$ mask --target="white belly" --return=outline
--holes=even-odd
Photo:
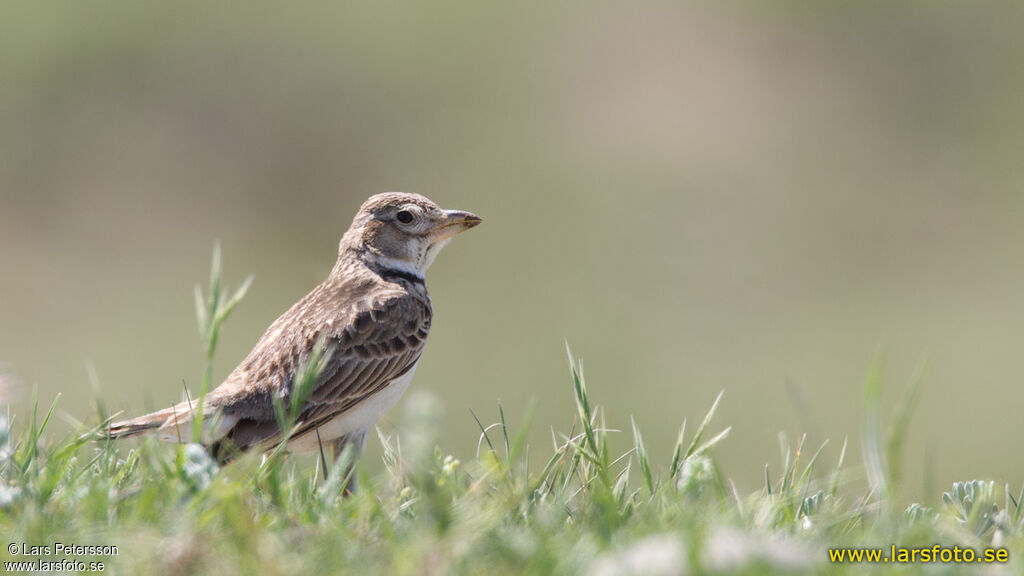
[[[388,386],[364,400],[350,410],[319,427],[319,442],[316,431],[311,432],[290,440],[288,444],[289,452],[305,452],[320,451],[320,441],[325,444],[350,433],[370,430],[385,413],[395,406],[411,382],[417,366],[418,360],[404,375],[392,381]]]

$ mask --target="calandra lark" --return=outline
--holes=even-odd
[[[320,341],[329,356],[298,415],[298,423],[286,446],[291,452],[310,452],[330,445],[337,456],[346,445],[352,445],[356,456],[361,453],[367,432],[397,401],[411,382],[432,323],[432,306],[424,281],[424,272],[454,235],[480,224],[481,218],[469,212],[443,209],[424,196],[406,193],[385,193],[370,197],[361,207],[340,243],[338,259],[328,278],[277,319],[262,336],[248,356],[205,399],[203,441],[222,462],[239,451],[251,448],[267,449],[282,440],[274,402],[289,404],[296,372]],[[195,400],[109,426],[109,437],[118,438],[155,430],[163,440],[177,441],[190,436]]]

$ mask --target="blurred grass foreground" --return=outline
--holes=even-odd
[[[720,397],[697,426],[682,425],[670,459],[655,458],[647,449],[638,423],[632,422],[631,448],[620,454],[611,451],[603,412],[589,395],[580,365],[569,358],[576,409],[567,432],[552,432],[552,448],[542,450],[526,442],[526,427],[512,425],[499,405],[497,422],[480,428],[477,453],[463,462],[434,443],[441,423],[435,401],[420,395],[406,404],[407,436],[378,431],[385,469],[377,478],[362,478],[362,490],[343,497],[345,454],[327,468],[251,453],[221,470],[201,446],[194,444],[161,445],[150,439],[135,446],[97,440],[105,424],[80,427],[75,434],[45,440],[55,409],[31,413],[19,432],[13,432],[8,418],[0,419],[0,527],[11,542],[2,557],[7,571],[37,570],[35,562],[68,562],[71,569],[112,573],[225,574],[359,573],[364,574],[588,574],[610,575],[876,573],[876,564],[835,562],[836,550],[929,550],[943,548],[971,551],[972,557],[1000,566],[1024,551],[1024,493],[986,481],[957,482],[934,509],[915,503],[903,510],[888,495],[897,478],[883,466],[880,485],[860,495],[847,484],[843,445],[835,469],[819,463],[824,446],[811,453],[803,441],[784,447],[782,466],[772,473],[766,468],[763,488],[743,495],[715,462],[714,451],[730,432],[712,424]],[[935,560],[900,566],[900,573],[934,573],[935,564],[956,565]],[[69,549],[82,545],[91,553],[39,552],[30,547],[57,545]],[[529,452],[544,452],[543,468],[530,468]]]

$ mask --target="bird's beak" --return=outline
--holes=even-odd
[[[474,227],[478,225],[482,222],[482,218],[470,212],[457,210],[445,210],[445,219],[433,229],[433,234],[436,240],[447,239],[463,231]]]

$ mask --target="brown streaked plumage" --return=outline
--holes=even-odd
[[[289,401],[296,371],[320,339],[331,355],[299,414],[299,424],[287,447],[292,451],[318,450],[320,441],[332,445],[337,453],[348,442],[361,452],[366,432],[397,400],[411,379],[431,326],[433,308],[422,276],[440,250],[456,234],[480,223],[481,219],[472,213],[442,209],[420,194],[386,193],[373,196],[363,204],[340,243],[338,260],[327,279],[284,313],[266,331],[249,354],[221,384],[206,396],[203,440],[222,461],[230,458],[235,451],[256,447],[264,450],[281,440],[274,409],[274,397]],[[120,438],[152,430],[171,441],[189,437],[193,409],[187,401],[166,409],[109,426],[109,437]]]

